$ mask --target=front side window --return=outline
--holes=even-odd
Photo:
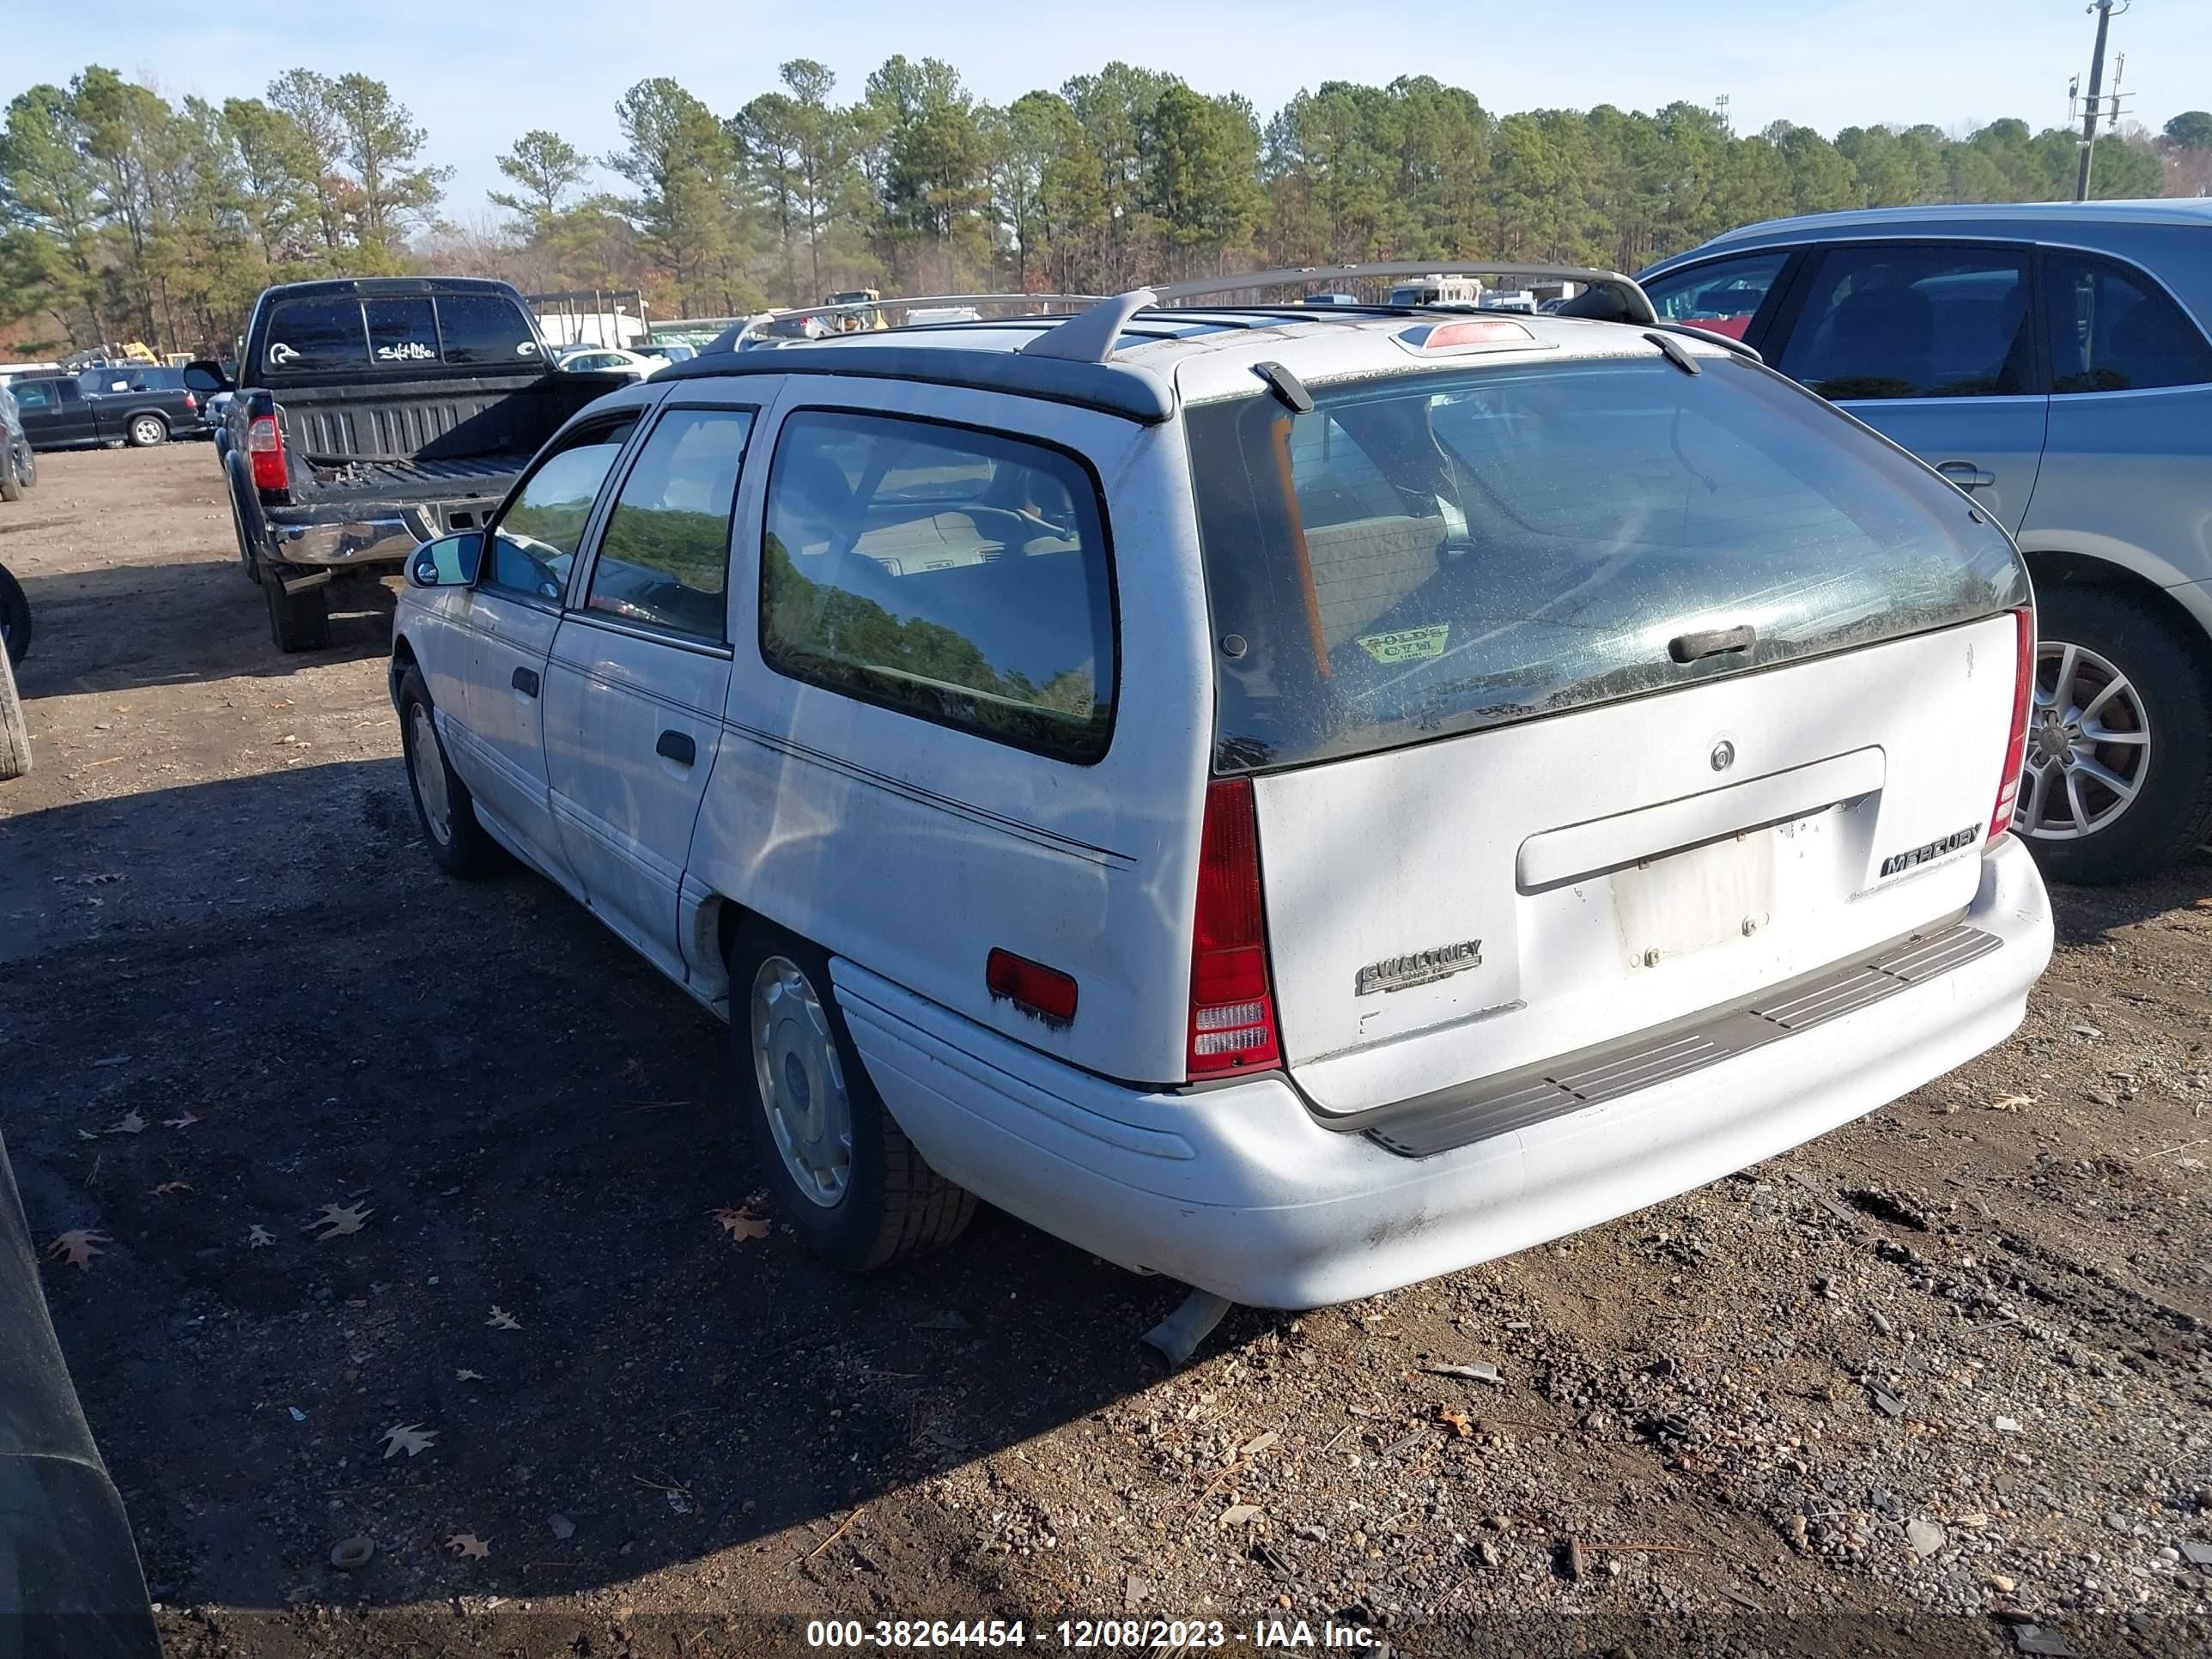
[[[2168,295],[2140,271],[2110,259],[2069,251],[2052,250],[2045,253],[2045,272],[2054,392],[2064,394],[2134,390],[2212,382],[2212,352],[2203,335]]]
[[[497,294],[441,294],[435,299],[445,363],[457,365],[518,366],[527,368],[538,363],[538,351],[527,319],[514,302]]]
[[[1006,743],[1085,763],[1103,757],[1110,736],[1115,671],[1114,608],[1104,514],[1095,480],[1081,464],[1059,452],[1012,436],[851,411],[804,410],[785,422],[771,467],[763,555],[762,647],[768,664],[781,672]]]
[[[271,372],[297,373],[360,368],[368,361],[362,303],[357,298],[289,301],[274,307],[266,334],[265,362]]]
[[[1808,294],[1777,367],[1832,401],[2021,394],[2033,389],[2025,256],[2014,250],[1920,245],[1867,245],[1830,249],[1816,257]]]
[[[579,433],[534,469],[499,520],[482,568],[481,580],[489,586],[556,605],[561,599],[600,487],[635,426],[635,416],[610,426],[593,427]]]
[[[1657,358],[1437,370],[1312,387],[1316,409],[1295,414],[1266,394],[1196,406],[1186,416],[1213,633],[1244,642],[1216,658],[1216,769],[1231,773],[1337,759],[1690,684],[1968,620],[2027,601],[2016,555],[2001,530],[1973,521],[1948,488],[1802,391],[1742,359],[1707,357],[1693,377]],[[1754,630],[1749,649],[1677,663],[1672,641],[1692,632],[1741,626]]]
[[[585,609],[720,643],[725,639],[725,599],[731,522],[738,471],[754,418],[750,410],[678,409],[668,411],[654,427],[616,497],[593,568]]]
[[[1771,252],[1711,262],[1657,277],[1644,286],[1662,321],[1684,324],[1742,341],[1788,259],[1785,252]]]
[[[379,367],[434,364],[439,359],[437,325],[431,301],[427,296],[374,297],[364,301],[370,356]]]

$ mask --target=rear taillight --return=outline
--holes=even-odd
[[[1253,788],[1249,779],[1214,781],[1207,790],[1197,884],[1191,978],[1188,1076],[1192,1079],[1279,1063],[1280,1049],[1268,973]]]
[[[287,463],[277,420],[272,416],[260,416],[249,422],[246,446],[249,457],[253,482],[258,490],[284,491],[289,486]]]
[[[2031,699],[2036,675],[2036,652],[2033,611],[2022,609],[2012,612],[2016,629],[2015,676],[2009,732],[1999,788],[1988,831],[1988,841],[1992,842],[2009,828],[2015,811],[2022,775]]]
[[[196,396],[189,391],[183,394],[184,406],[187,412],[195,413],[198,411],[199,405]]]

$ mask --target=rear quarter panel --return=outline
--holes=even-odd
[[[1088,767],[1046,757],[782,676],[761,657],[758,563],[763,493],[752,493],[738,529],[730,623],[735,650],[724,742],[695,833],[686,889],[733,900],[923,997],[1064,1060],[1120,1079],[1180,1079],[1183,1067],[1190,908],[1212,715],[1207,623],[1180,423],[1147,428],[1104,415],[993,392],[794,376],[755,435],[747,471],[770,464],[782,417],[799,408],[843,408],[933,417],[1054,443],[1086,457],[1102,481],[1115,565],[1120,657],[1115,723],[1105,757]],[[1000,946],[1073,975],[1079,988],[1075,1019],[1054,1028],[986,992],[985,959]]]

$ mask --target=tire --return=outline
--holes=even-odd
[[[431,699],[419,672],[410,665],[402,677],[398,708],[410,787],[418,823],[434,860],[447,875],[464,880],[480,879],[496,868],[499,849],[474,815],[472,796],[449,763],[435,729]]]
[[[814,1254],[849,1272],[868,1272],[903,1255],[951,1243],[964,1231],[975,1212],[976,1198],[931,1170],[883,1104],[854,1047],[832,990],[827,957],[818,947],[757,918],[747,918],[738,929],[729,952],[732,1047],[739,1106],[779,1209]],[[789,1125],[799,1115],[798,1101],[823,1103],[823,1121],[830,1121],[837,1093],[845,1100],[849,1127],[849,1155],[842,1184],[833,1194],[822,1182],[803,1185],[793,1165],[807,1162],[805,1153],[786,1154],[766,1096],[775,1086]],[[764,1007],[755,989],[773,984],[775,994]]]
[[[2016,824],[2049,878],[2087,885],[2114,884],[2157,872],[2201,844],[2212,829],[2212,684],[2196,641],[2146,600],[2108,588],[2058,583],[2038,594],[2039,671]],[[2107,784],[2113,778],[2132,787],[2126,797]],[[2097,742],[2099,732],[2127,740]]]
[[[141,415],[132,418],[127,430],[126,441],[131,447],[148,447],[158,446],[167,441],[169,436],[169,427],[159,416]]]
[[[19,488],[28,489],[35,487],[38,481],[37,452],[26,441],[16,460],[15,470]]]
[[[24,492],[24,482],[18,477],[11,445],[0,441],[0,499],[9,502],[21,501]]]
[[[286,592],[283,584],[283,566],[266,568],[261,583],[269,613],[272,641],[286,654],[323,648],[330,643],[330,630],[325,583],[293,594]]]
[[[0,781],[7,781],[23,775],[32,769],[33,761],[28,732],[11,665],[5,652],[0,652]]]
[[[19,582],[3,566],[0,566],[0,639],[5,639],[5,653],[13,663],[20,663],[27,657],[33,636],[33,620],[27,599]]]

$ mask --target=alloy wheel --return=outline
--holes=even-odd
[[[2142,698],[2132,683],[2112,661],[2083,646],[2046,640],[2039,647],[2036,679],[2027,740],[2019,828],[2034,840],[2078,840],[2106,830],[2134,804],[2148,778],[2154,738]]]

